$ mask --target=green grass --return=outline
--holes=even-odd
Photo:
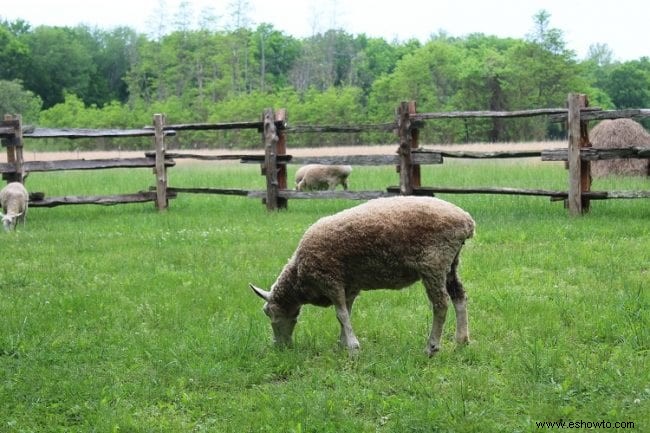
[[[169,211],[158,214],[150,203],[119,206],[68,206],[30,210],[27,227],[0,237],[0,432],[536,432],[538,421],[633,421],[638,432],[650,430],[650,301],[648,278],[650,270],[650,203],[646,200],[598,201],[586,217],[570,218],[561,204],[534,197],[440,195],[470,211],[477,222],[477,234],[464,248],[460,272],[468,292],[472,344],[461,349],[453,344],[454,318],[450,309],[441,353],[430,359],[423,354],[432,316],[421,284],[400,292],[384,291],[362,293],[354,307],[353,323],[363,349],[355,358],[337,348],[338,326],[333,310],[306,306],[296,328],[294,349],[276,350],[271,345],[271,328],[247,283],[270,287],[306,228],[320,217],[357,204],[342,200],[291,200],[287,211],[268,214],[258,199],[184,194],[172,201]],[[566,171],[558,165],[450,161],[423,171],[424,185],[504,186],[566,190]],[[32,174],[28,180],[29,189],[54,195],[133,193],[154,183],[150,170]],[[170,186],[264,188],[258,166],[199,165],[174,167],[170,172]],[[350,179],[352,189],[382,189],[398,181],[393,168],[357,168]],[[649,189],[647,180],[611,179],[599,182],[593,189]]]

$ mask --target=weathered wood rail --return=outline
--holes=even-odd
[[[132,203],[156,202],[156,192],[139,192],[131,194],[109,195],[85,196],[44,197],[39,199],[30,198],[29,207],[54,207],[62,205],[85,205],[90,204],[107,206],[112,205]],[[175,197],[172,193],[171,197]]]
[[[155,136],[155,131],[147,128],[139,129],[127,129],[123,130],[117,129],[94,129],[72,128],[62,128],[58,129],[46,128],[29,128],[23,132],[23,137],[40,139],[51,138],[66,138],[70,139],[93,138],[114,138]],[[164,135],[175,135],[175,131],[167,130]]]
[[[588,147],[580,149],[580,158],[584,161],[589,161],[606,160],[627,158],[646,159],[650,159],[650,147],[635,146],[631,143],[630,147],[620,148],[598,148]],[[541,151],[541,157],[542,161],[568,161],[568,149],[552,149]]]
[[[74,170],[90,170],[120,168],[155,168],[155,158],[144,157],[140,158],[135,158],[123,159],[119,158],[101,159],[94,159],[90,160],[80,159],[49,161],[26,161],[22,164],[26,172],[44,172]],[[7,163],[0,163],[0,173],[11,173],[15,171],[14,165]],[[175,165],[174,160],[165,160],[165,166],[170,167]]]

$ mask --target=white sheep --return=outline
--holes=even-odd
[[[0,215],[5,230],[8,231],[15,229],[17,221],[25,223],[29,197],[28,193],[24,186],[19,182],[11,182],[0,191],[0,204],[2,208]]]
[[[335,165],[313,164],[308,164],[297,170],[295,178],[296,186],[296,190],[300,191],[319,190],[334,190],[340,183],[345,191],[348,189],[347,179],[353,168],[349,165]]]
[[[294,253],[268,292],[250,284],[256,294],[265,300],[264,312],[270,317],[276,344],[290,346],[293,332],[302,304],[311,304],[324,307],[334,305],[341,330],[339,342],[353,352],[359,348],[359,342],[352,329],[350,318],[353,303],[360,290],[385,289],[402,289],[422,279],[433,310],[433,323],[426,350],[430,356],[440,349],[442,331],[447,311],[448,295],[452,299],[456,314],[456,339],[460,344],[469,341],[465,292],[457,274],[460,250],[465,241],[473,236],[475,223],[469,214],[455,205],[439,199],[427,197],[402,196],[376,199],[319,220],[306,231]]]

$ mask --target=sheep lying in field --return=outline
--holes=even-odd
[[[295,179],[296,185],[296,190],[300,191],[319,190],[334,190],[338,184],[341,184],[344,190],[348,189],[347,179],[353,168],[349,165],[335,165],[313,164],[308,164],[300,168],[296,173]]]
[[[377,199],[319,220],[306,231],[296,250],[268,292],[250,284],[256,294],[265,300],[264,311],[271,321],[276,344],[291,345],[292,333],[302,305],[334,306],[341,329],[339,343],[353,352],[359,348],[359,342],[353,331],[350,320],[353,302],[361,290],[385,289],[401,289],[422,279],[433,310],[433,323],[426,350],[430,356],[440,349],[441,335],[447,312],[448,295],[452,299],[456,314],[456,339],[460,344],[469,341],[465,292],[457,274],[460,250],[466,240],[473,236],[475,224],[470,215],[455,205],[435,198],[410,196]]]
[[[0,215],[5,230],[8,231],[15,229],[17,221],[25,223],[29,197],[26,188],[19,182],[11,182],[0,191],[0,205],[2,208]]]

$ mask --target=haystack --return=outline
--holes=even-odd
[[[615,119],[613,120],[604,120],[590,130],[589,135],[590,141],[594,147],[601,148],[618,148],[634,146],[650,147],[650,134],[638,123],[630,119]],[[600,177],[611,175],[644,176],[650,175],[649,159],[618,159],[616,160],[593,161],[591,165],[591,172],[593,176]]]

